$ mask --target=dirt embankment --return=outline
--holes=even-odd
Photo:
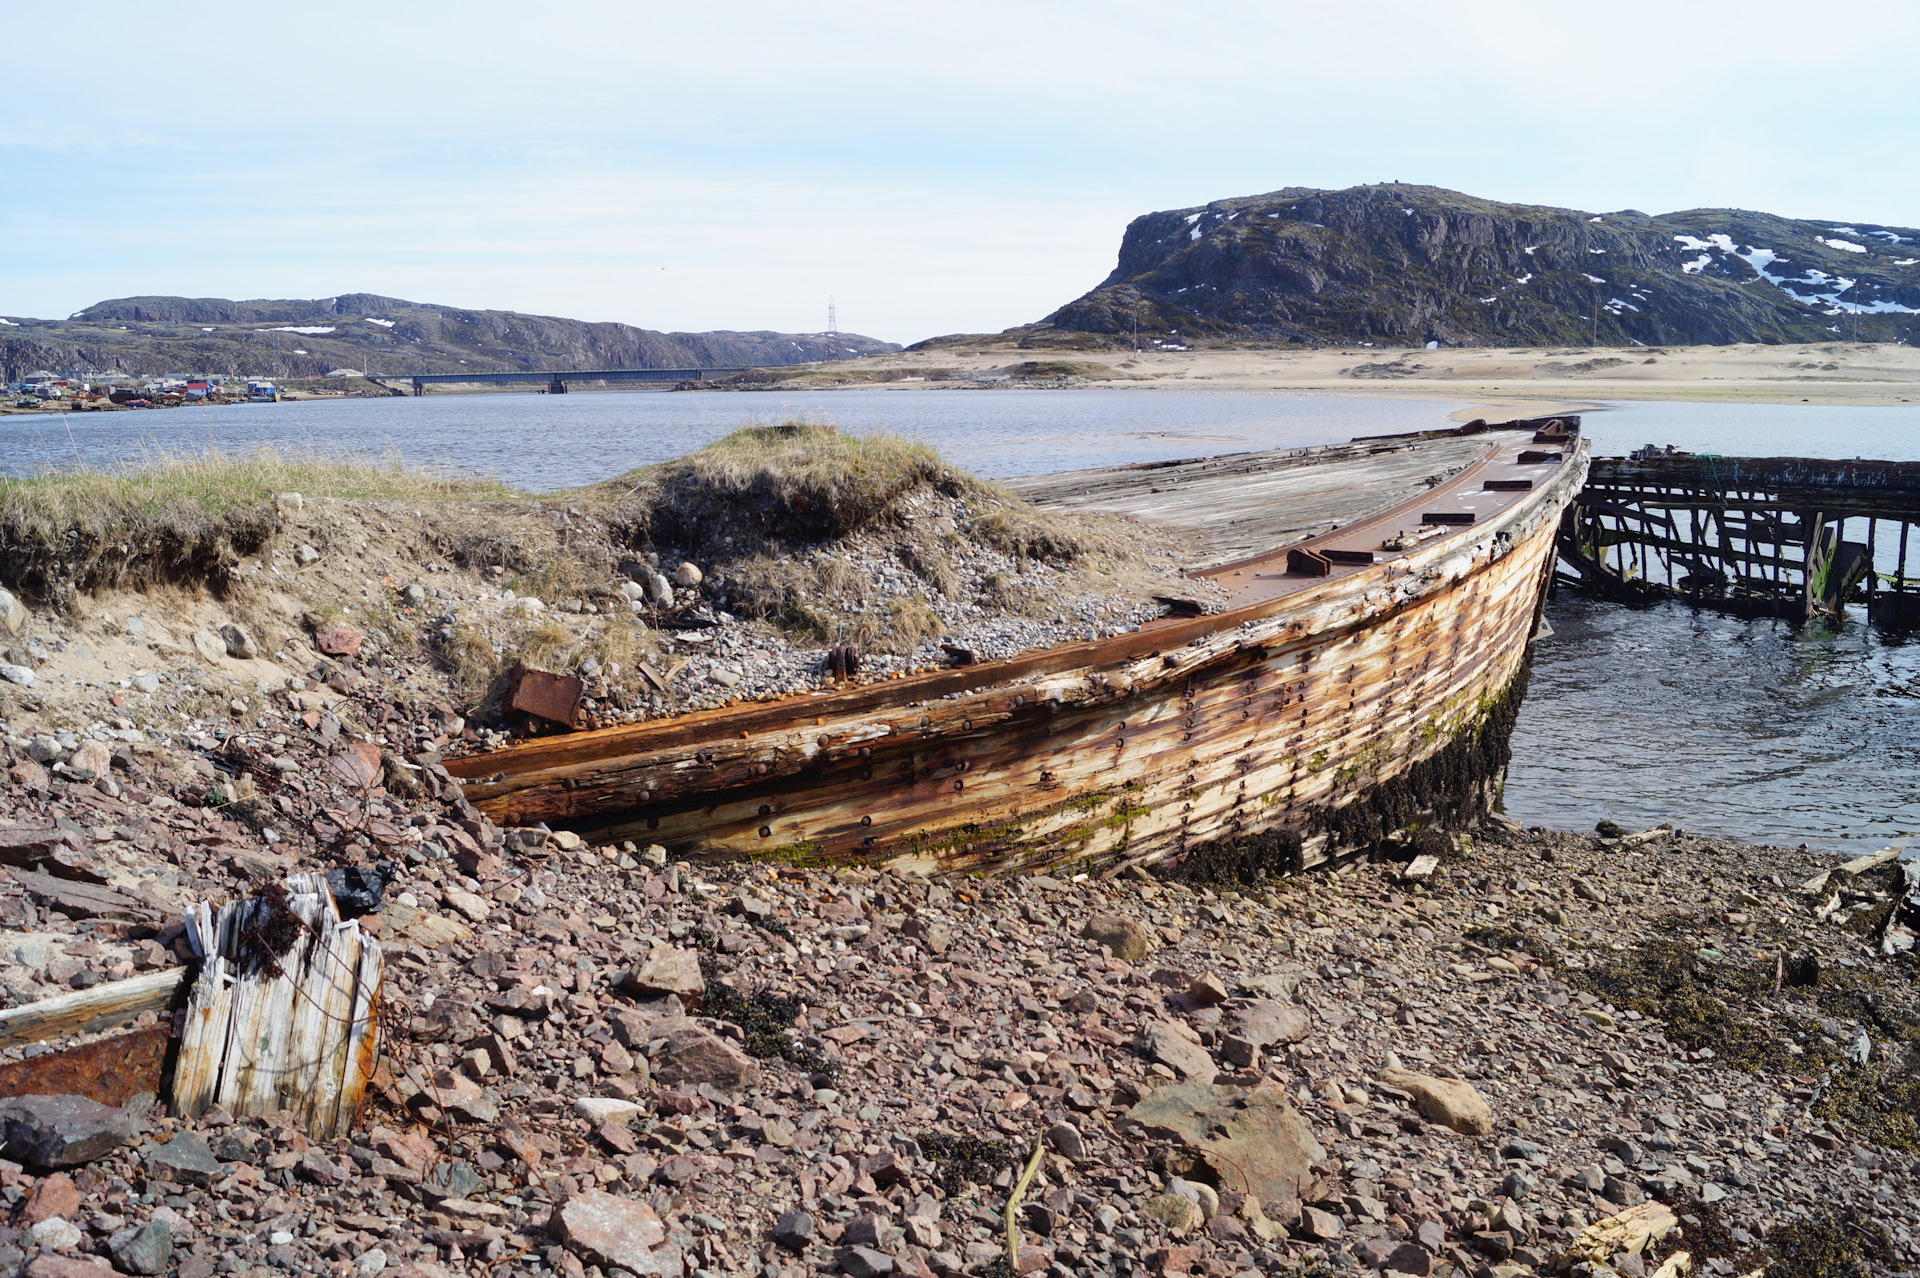
[[[0,719],[70,727],[107,712],[140,725],[181,716],[247,723],[267,702],[375,687],[400,717],[424,706],[463,719],[467,747],[482,746],[526,725],[501,721],[504,675],[516,662],[584,679],[588,720],[611,724],[737,701],[803,694],[833,679],[829,649],[853,647],[863,681],[961,660],[957,652],[984,658],[1134,626],[1160,612],[1153,595],[1193,595],[1179,538],[1114,519],[1050,515],[946,465],[926,447],[805,427],[748,430],[686,459],[547,498],[390,469],[276,461],[181,463],[137,474],[58,477],[0,488],[0,582],[28,605],[33,623],[4,638],[10,666],[32,672],[32,686],[0,682]]]

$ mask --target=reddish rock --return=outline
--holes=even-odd
[[[74,1181],[64,1173],[54,1173],[42,1179],[35,1187],[22,1208],[21,1223],[27,1227],[53,1217],[73,1217],[81,1204],[81,1195]]]
[[[727,1090],[737,1090],[751,1086],[759,1081],[760,1071],[754,1061],[727,1041],[697,1027],[688,1027],[671,1032],[654,1064],[654,1077],[664,1084],[697,1086],[703,1083]]]
[[[330,656],[351,658],[357,655],[364,641],[364,636],[352,627],[339,622],[320,627],[315,634],[315,646],[322,653]]]
[[[549,1221],[549,1231],[585,1262],[608,1268],[617,1266],[637,1275],[680,1275],[681,1261],[675,1248],[662,1246],[666,1231],[655,1211],[647,1204],[598,1191],[587,1191],[573,1195],[555,1209]]]
[[[688,1007],[697,1004],[705,993],[705,981],[700,969],[698,952],[663,946],[653,949],[646,958],[621,979],[621,986],[630,992],[646,996],[671,994],[678,996]]]
[[[114,1278],[115,1270],[104,1257],[70,1257],[49,1253],[44,1253],[35,1257],[22,1272],[24,1278]]]

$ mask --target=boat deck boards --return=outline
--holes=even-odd
[[[1050,509],[1117,513],[1180,527],[1198,539],[1204,565],[1219,565],[1248,558],[1318,535],[1422,495],[1486,455],[1489,439],[1483,435],[1430,440],[1360,443],[1237,454],[1182,461],[1044,475],[1002,482],[1031,502]]]

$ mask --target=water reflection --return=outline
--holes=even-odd
[[[1525,823],[1581,829],[1604,817],[1635,827],[1670,821],[1697,831],[1765,841],[1845,848],[1920,831],[1920,642],[1866,626],[1857,611],[1841,624],[1797,628],[1779,621],[1742,621],[1670,603],[1639,611],[1562,594],[1547,609],[1556,633],[1538,646],[1530,691],[1514,735],[1515,757],[1507,789],[1507,810]]]

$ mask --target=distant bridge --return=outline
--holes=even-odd
[[[568,381],[699,381],[738,374],[748,370],[744,367],[727,368],[635,369],[534,371],[485,373],[411,374],[369,380],[410,382],[416,396],[423,395],[425,385],[440,383],[488,383],[547,382],[549,394],[565,394]]]

